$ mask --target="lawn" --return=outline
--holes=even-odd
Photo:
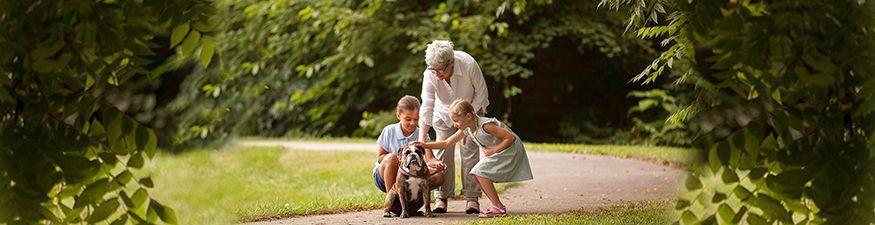
[[[176,155],[164,153],[157,155],[151,167],[156,187],[150,191],[154,198],[173,207],[179,216],[180,224],[226,224],[272,218],[351,211],[377,208],[381,205],[384,194],[375,188],[371,175],[371,171],[376,155],[370,152],[285,150],[279,147],[238,147],[221,150],[195,150]],[[497,185],[500,192],[513,184]],[[457,191],[462,188],[457,174]]]
[[[684,167],[697,158],[696,152],[690,149],[672,147],[656,146],[640,146],[618,145],[596,145],[574,144],[540,143],[524,143],[528,151],[551,152],[560,152],[586,154],[605,155],[609,155],[624,158],[630,158],[654,162],[666,165]]]
[[[331,152],[291,151],[276,147],[242,147],[223,150],[196,150],[177,155],[161,154],[156,157],[153,174],[156,187],[151,190],[153,197],[173,207],[179,216],[180,224],[225,224],[274,217],[336,212],[374,208],[381,204],[382,195],[373,185],[370,173],[373,163],[373,156],[365,152]]]
[[[375,188],[371,176],[375,153],[368,151],[311,151],[287,150],[280,147],[230,147],[222,150],[202,149],[189,151],[179,154],[159,153],[150,167],[156,187],[150,190],[154,198],[173,207],[179,216],[180,224],[226,224],[274,218],[373,209],[380,207],[384,195]],[[586,145],[525,143],[529,151],[543,151],[600,154],[638,158],[673,164],[684,164],[685,160],[692,157],[689,150],[675,148],[624,146],[596,146]],[[586,215],[581,212],[548,219],[573,220],[574,216]],[[461,191],[460,170],[457,166],[456,187]],[[499,192],[516,184],[498,184]],[[332,141],[363,142],[363,140],[337,139]]]
[[[468,224],[477,225],[492,225],[515,224],[569,224],[592,225],[664,225],[671,224],[676,221],[677,216],[672,210],[671,205],[669,201],[655,201],[615,206],[608,209],[597,210],[592,212],[582,211],[574,211],[558,215],[535,215],[513,216],[477,221]]]

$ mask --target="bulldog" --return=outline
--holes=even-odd
[[[398,151],[400,161],[398,175],[393,189],[388,191],[384,203],[384,217],[388,217],[399,216],[403,218],[407,218],[411,215],[422,215],[418,210],[425,205],[425,216],[430,217],[434,217],[430,207],[431,203],[429,186],[427,178],[429,174],[428,166],[425,161],[424,152],[424,148],[411,145],[403,148]]]

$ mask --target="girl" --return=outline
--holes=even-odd
[[[455,100],[450,107],[450,116],[459,131],[445,141],[425,143],[417,141],[412,144],[430,149],[452,147],[456,142],[462,140],[475,142],[479,146],[483,156],[469,174],[475,176],[483,191],[492,203],[492,207],[481,213],[478,217],[487,218],[506,215],[506,208],[501,202],[494,186],[494,181],[499,183],[524,181],[533,179],[527,156],[522,142],[518,136],[514,133],[503,123],[493,118],[480,117],[476,115],[472,106],[467,100]]]

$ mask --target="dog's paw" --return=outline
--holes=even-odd
[[[401,216],[403,218],[408,218],[411,216],[409,214],[405,212],[406,213],[402,213]]]
[[[393,217],[393,213],[391,212],[386,212],[383,216],[383,217],[388,218],[389,218]]]
[[[427,217],[435,217],[435,214],[431,213],[432,212],[428,212],[424,215]]]

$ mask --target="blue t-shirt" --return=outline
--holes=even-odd
[[[395,153],[399,149],[406,146],[415,141],[418,141],[419,132],[417,127],[409,136],[404,136],[402,131],[400,122],[385,126],[377,140],[377,144],[389,153]],[[426,136],[426,140],[424,142],[430,141],[430,137]]]

